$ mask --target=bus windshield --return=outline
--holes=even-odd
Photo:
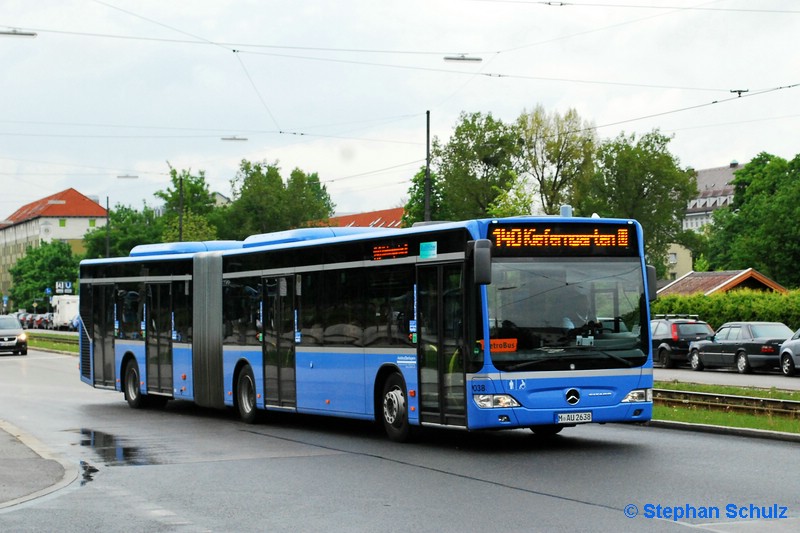
[[[494,260],[491,285],[487,285],[490,337],[490,351],[493,365],[500,371],[541,371],[640,367],[646,362],[648,349],[642,326],[646,321],[645,294],[642,270],[639,258],[604,258],[600,260],[589,258],[510,258]]]

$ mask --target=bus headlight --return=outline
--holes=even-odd
[[[626,396],[622,401],[622,403],[649,402],[653,402],[653,394],[652,389],[639,389],[629,392]]]
[[[473,395],[473,398],[478,407],[486,409],[497,408],[502,408],[519,407],[520,405],[514,398],[505,394],[492,395],[482,394],[480,395]]]

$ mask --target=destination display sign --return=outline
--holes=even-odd
[[[409,256],[409,243],[401,243],[403,244],[391,245],[379,245],[373,246],[372,253],[372,260],[394,259]]]
[[[633,224],[583,223],[533,223],[529,224],[498,224],[490,226],[488,237],[493,245],[493,256],[559,256],[563,255],[576,256],[582,255],[595,256],[636,256],[638,248],[636,228]]]

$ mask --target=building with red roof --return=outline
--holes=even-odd
[[[732,290],[745,288],[754,290],[771,291],[787,294],[788,289],[752,268],[748,269],[706,272],[696,272],[692,271],[662,288],[658,292],[658,296],[677,295],[689,295],[700,293],[707,295],[726,292]]]
[[[336,216],[329,219],[328,225],[334,227],[370,227],[399,228],[401,224],[405,208],[399,207],[397,208],[387,209],[347,215]]]
[[[76,254],[85,252],[83,237],[88,231],[105,226],[107,214],[106,209],[93,200],[71,188],[22,206],[5,220],[0,221],[0,292],[4,295],[8,295],[11,284],[10,268],[24,255],[28,247],[39,247],[43,242],[60,241],[68,243]]]

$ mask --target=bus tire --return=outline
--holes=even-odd
[[[124,373],[123,386],[124,397],[131,408],[139,409],[144,407],[144,398],[140,389],[140,376],[137,362],[131,358],[126,364]]]
[[[411,435],[411,430],[408,418],[408,412],[407,395],[403,378],[399,373],[394,373],[389,375],[384,384],[382,398],[382,415],[383,425],[387,435],[392,441],[399,442],[405,442],[409,440]]]
[[[249,365],[245,365],[240,371],[237,379],[236,396],[236,405],[240,418],[244,423],[251,424],[255,423],[257,414],[256,399],[256,389],[253,371]]]

